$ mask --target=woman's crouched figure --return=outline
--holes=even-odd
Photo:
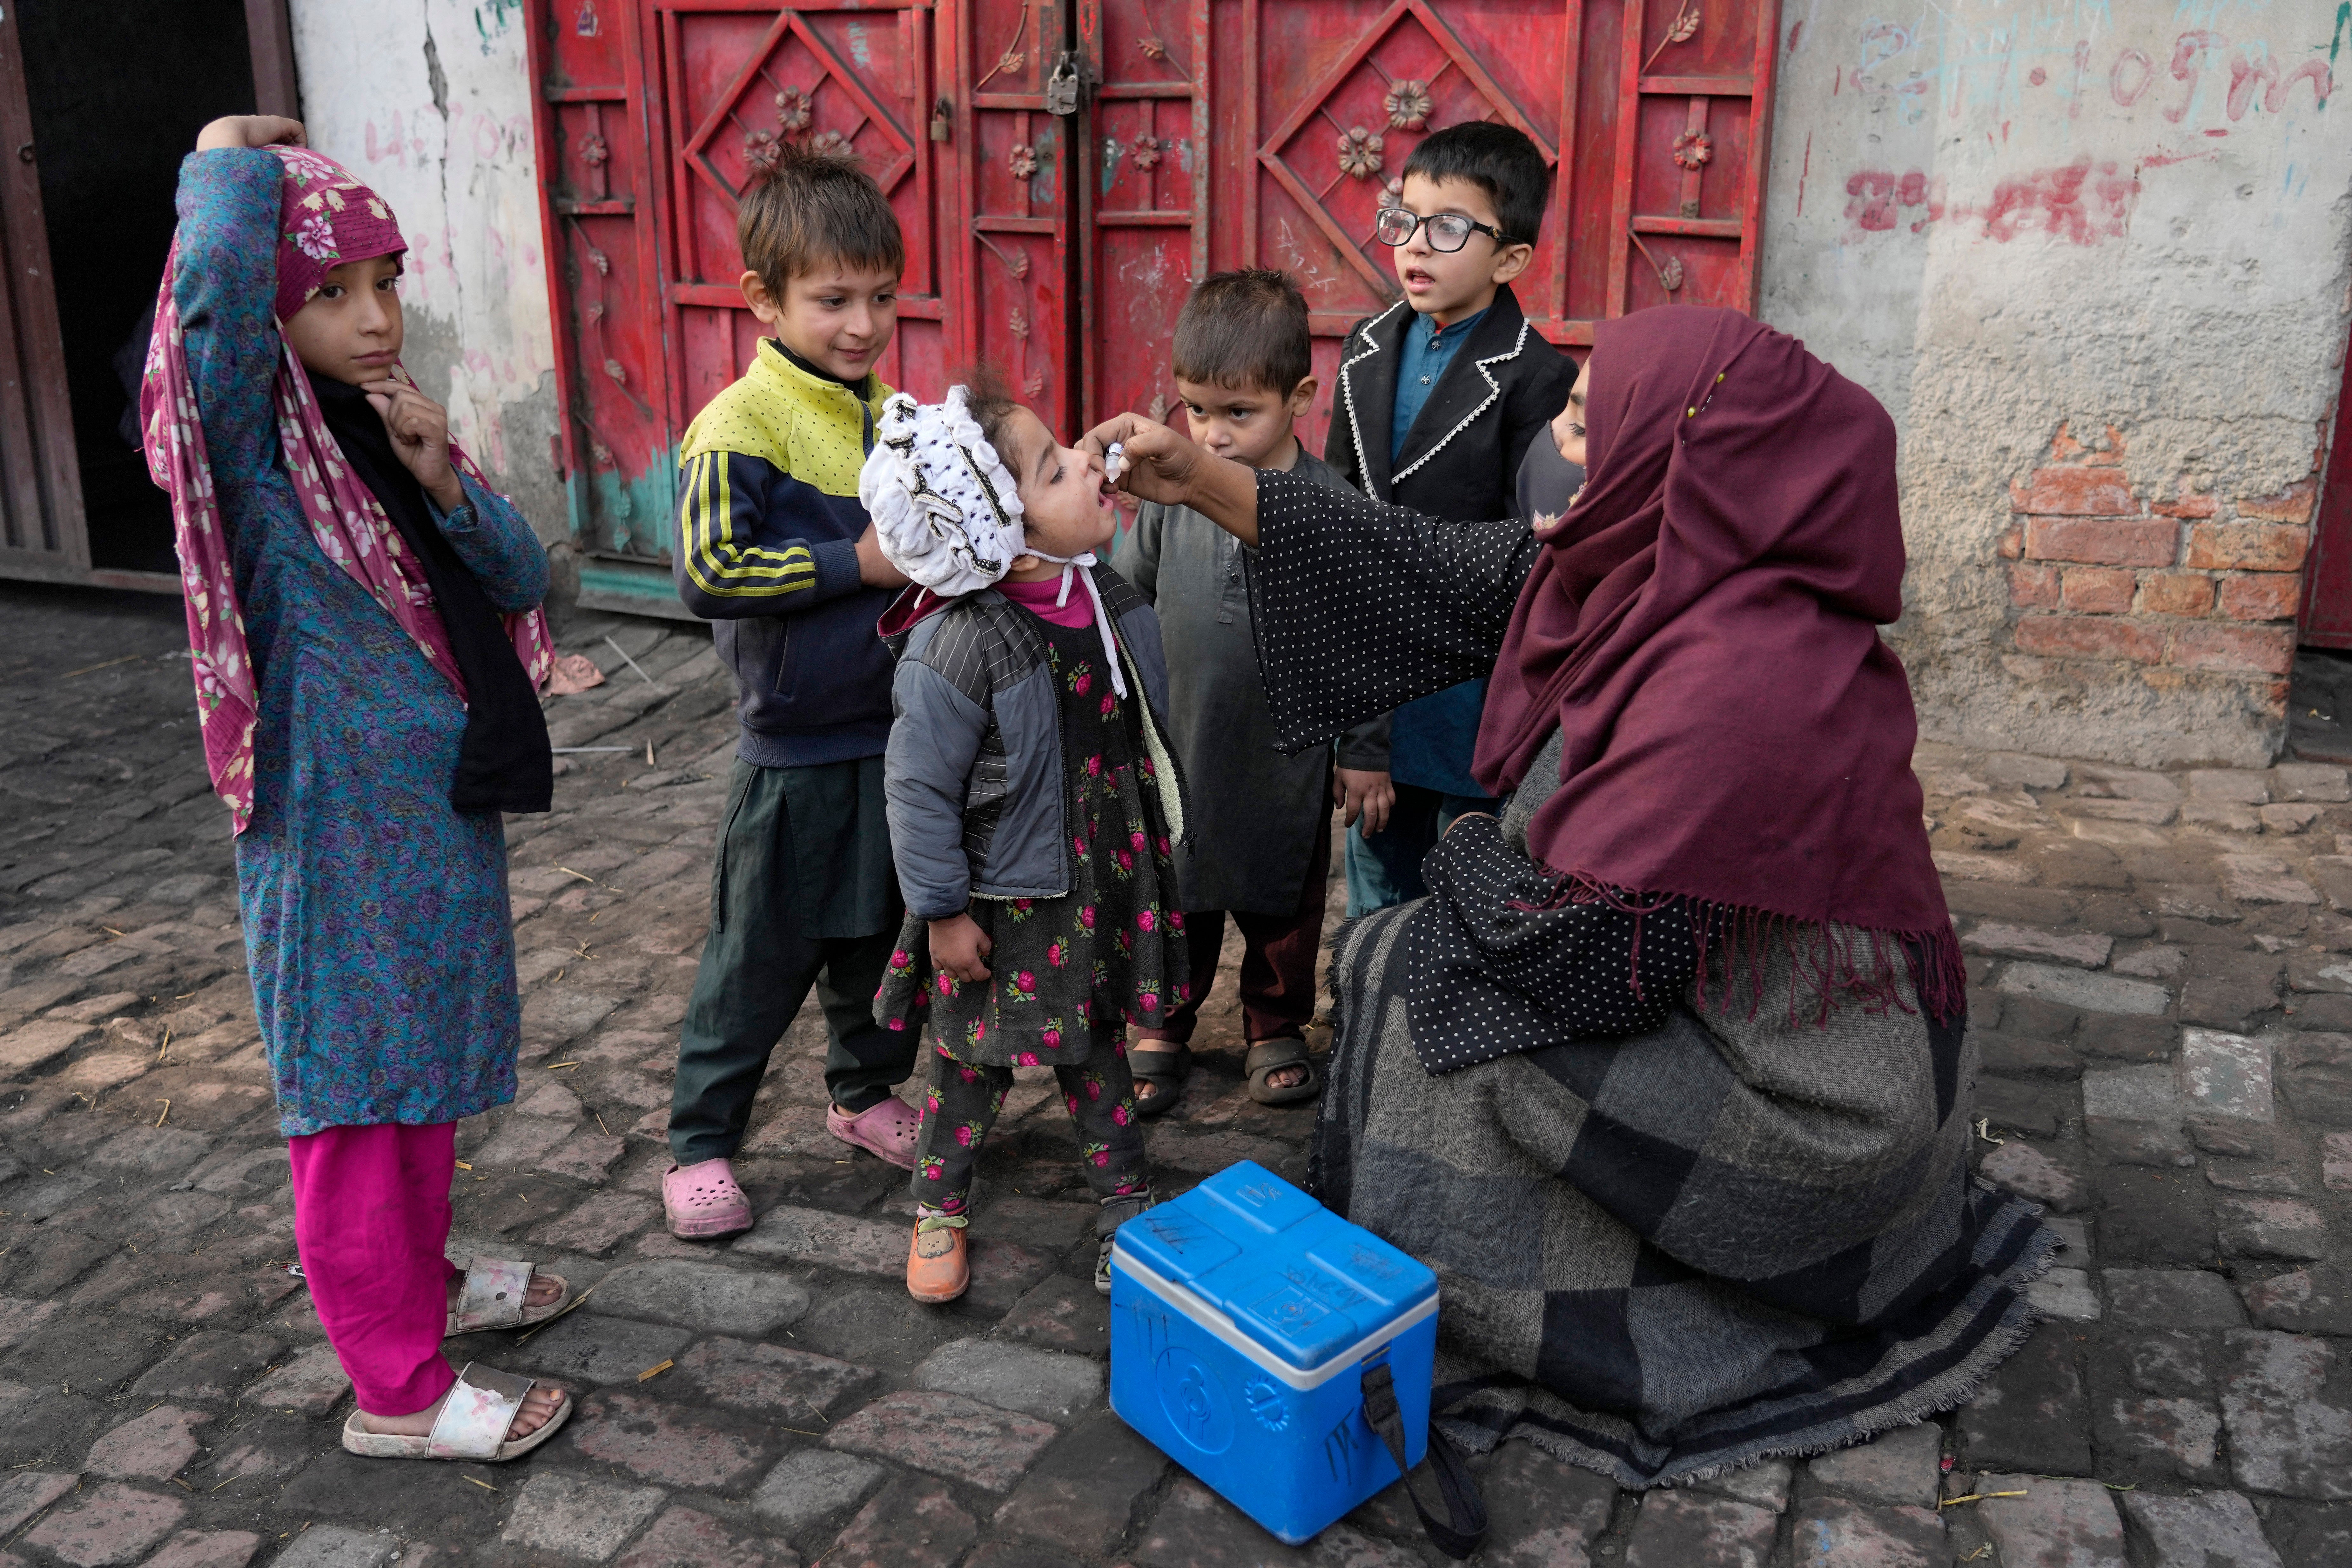
[[[1916,731],[1906,678],[1875,628],[1899,616],[1903,563],[1892,424],[1875,400],[1786,337],[1733,311],[1670,307],[1602,323],[1552,453],[1523,472],[1533,524],[1449,524],[1256,475],[1253,508],[1228,504],[1223,522],[1255,522],[1267,689],[1293,744],[1495,664],[1475,771],[1506,811],[1459,822],[1426,863],[1432,896],[1348,927],[1334,959],[1339,1027],[1312,1177],[1325,1201],[1437,1268],[1444,1304],[1436,1402],[1447,1430],[1478,1449],[1517,1435],[1634,1488],[1690,1480],[1765,1458],[1849,1444],[1964,1402],[2037,1321],[2022,1296],[2057,1241],[2028,1205],[1976,1183],[1966,1165],[1975,1055],[1965,1038],[1963,975],[1908,763]],[[1137,489],[1200,465],[1118,429],[1147,466]],[[1351,643],[1344,692],[1316,651]]]

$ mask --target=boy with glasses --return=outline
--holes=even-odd
[[[1565,404],[1579,368],[1525,321],[1509,283],[1528,266],[1551,185],[1551,171],[1529,138],[1507,126],[1475,121],[1441,130],[1423,140],[1406,163],[1396,205],[1381,212],[1375,237],[1391,247],[1403,299],[1353,328],[1343,344],[1326,458],[1345,479],[1375,499],[1457,521],[1480,521],[1516,514],[1516,475],[1528,447]],[[1408,704],[1346,737],[1336,778],[1349,823],[1346,856],[1350,918],[1422,895],[1421,859],[1449,823],[1466,811],[1496,809],[1468,775],[1486,683],[1479,679]]]

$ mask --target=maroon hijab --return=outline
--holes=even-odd
[[[1733,930],[1788,934],[1829,994],[1853,986],[1888,996],[1893,950],[1907,949],[1918,995],[1939,1021],[1959,1011],[1962,984],[1955,940],[1922,823],[1922,793],[1909,767],[1917,727],[1905,669],[1876,630],[1900,615],[1904,565],[1892,422],[1877,400],[1785,335],[1730,310],[1665,306],[1597,324],[1587,408],[1589,479],[1561,517],[1532,519],[1544,550],[1520,595],[1490,687],[1473,772],[1495,794],[1516,788],[1555,729],[1561,732],[1561,785],[1532,819],[1528,849],[1586,897],[1677,894],[1738,919]],[[1827,939],[1828,925],[1864,928],[1875,938],[1863,954]]]

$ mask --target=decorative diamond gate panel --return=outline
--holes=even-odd
[[[664,71],[663,121],[673,191],[665,293],[677,369],[670,384],[668,418],[678,431],[753,358],[761,328],[744,305],[738,281],[744,268],[736,239],[738,192],[772,163],[786,141],[859,159],[889,197],[908,247],[896,337],[875,368],[887,383],[936,391],[945,360],[940,260],[933,241],[940,148],[929,140],[933,12],[924,4],[797,10],[705,2],[656,5]]]

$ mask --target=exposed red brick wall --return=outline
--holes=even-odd
[[[2158,500],[2134,490],[2124,469],[2126,437],[2112,426],[2097,446],[2087,446],[2062,426],[2042,465],[2011,486],[2012,521],[1997,542],[2019,617],[2012,632],[2018,651],[2042,658],[2105,661],[2273,678],[2288,674],[2294,657],[2295,616],[2316,491],[2316,478],[2305,479],[2272,496],[2217,496],[2183,475],[2174,497]],[[2269,678],[2263,687],[2283,705],[2284,683]]]

